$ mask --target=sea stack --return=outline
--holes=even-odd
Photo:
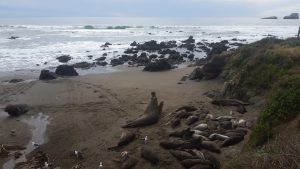
[[[269,16],[271,17],[266,17],[260,19],[278,19],[278,17],[276,16]]]
[[[292,13],[291,15],[287,16],[286,16],[282,19],[299,19],[299,14],[297,13]]]

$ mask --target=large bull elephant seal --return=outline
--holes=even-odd
[[[129,128],[142,127],[154,124],[158,122],[160,115],[162,111],[163,106],[163,102],[159,102],[161,103],[159,105],[158,103],[155,92],[152,92],[151,95],[151,100],[144,113],[142,116],[133,121],[129,122],[121,127],[125,128]]]

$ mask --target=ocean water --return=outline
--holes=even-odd
[[[0,73],[11,71],[39,71],[44,68],[51,69],[61,64],[57,61],[56,57],[64,54],[69,55],[73,58],[68,64],[84,61],[91,62],[96,58],[100,57],[105,53],[109,53],[106,60],[109,64],[110,59],[115,58],[122,54],[124,50],[128,48],[133,41],[142,42],[150,40],[164,41],[173,40],[179,41],[185,39],[192,34],[198,43],[203,41],[214,42],[218,42],[222,40],[227,40],[232,41],[233,38],[240,39],[242,43],[250,43],[271,35],[281,38],[295,37],[300,25],[300,20],[264,20],[256,18],[21,18],[19,19],[16,18],[12,19],[0,19]],[[109,66],[105,67],[97,67],[93,72],[109,72],[114,70]],[[100,46],[107,42],[114,44],[105,50]],[[196,53],[197,58],[205,57],[205,53]],[[95,29],[84,29],[88,25],[92,25]],[[20,38],[14,40],[8,39],[12,36],[17,36]],[[118,26],[122,26],[122,29],[110,29]],[[93,59],[88,59],[87,55],[93,55]]]

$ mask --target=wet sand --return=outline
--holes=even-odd
[[[218,107],[210,104],[210,99],[203,94],[208,91],[213,90],[221,90],[223,83],[221,80],[204,81],[199,82],[191,81],[187,81],[182,84],[178,84],[182,76],[191,73],[194,68],[185,68],[162,72],[152,73],[140,71],[140,68],[131,68],[123,71],[106,74],[88,75],[71,78],[59,79],[47,82],[39,81],[32,81],[15,84],[0,84],[0,106],[3,107],[9,103],[24,103],[29,105],[33,108],[24,116],[14,119],[9,118],[1,112],[0,119],[1,124],[0,129],[1,143],[8,144],[18,144],[26,146],[30,141],[32,137],[30,127],[21,121],[24,119],[29,119],[33,116],[36,117],[40,112],[49,117],[49,123],[46,133],[47,140],[42,146],[34,151],[41,150],[48,153],[54,164],[63,168],[70,168],[80,162],[88,169],[93,169],[98,167],[101,160],[106,168],[118,168],[116,163],[112,160],[120,156],[120,152],[116,152],[108,151],[107,148],[115,145],[120,137],[122,130],[121,125],[127,121],[135,118],[142,114],[150,98],[150,92],[155,91],[159,101],[164,101],[165,103],[161,119],[156,125],[138,129],[138,139],[122,149],[122,151],[127,151],[132,155],[138,158],[139,162],[136,168],[143,169],[158,168],[141,159],[138,149],[143,143],[142,138],[148,136],[149,140],[149,144],[159,155],[163,162],[160,164],[160,168],[182,168],[178,162],[168,152],[159,147],[159,141],[167,138],[168,133],[171,129],[169,123],[169,114],[175,111],[179,106],[192,104],[197,107],[206,107],[212,114],[219,115],[228,115],[232,107]],[[224,149],[219,158],[223,160],[231,157],[240,151],[243,143],[236,146]],[[254,120],[258,109],[254,106],[249,106],[247,114],[239,116],[245,119]],[[84,155],[84,160],[78,161],[70,156],[68,153],[74,150],[81,150]],[[10,136],[10,130],[16,130],[16,136]],[[0,159],[0,167],[9,159]],[[182,128],[187,127],[183,123]]]

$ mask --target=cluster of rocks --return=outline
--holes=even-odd
[[[52,72],[48,70],[42,70],[39,77],[39,80],[51,80],[55,79],[59,76],[78,76],[78,74],[73,65],[61,65],[56,68],[55,72]]]
[[[169,151],[180,163],[183,167],[193,169],[203,168],[208,169],[220,169],[221,167],[220,163],[216,157],[211,153],[221,153],[222,148],[235,145],[243,141],[245,136],[248,132],[248,128],[252,126],[244,120],[231,116],[215,116],[203,107],[199,109],[193,106],[183,106],[176,110],[172,115],[170,124],[173,129],[178,128],[184,120],[187,127],[183,129],[174,131],[169,134],[169,139],[160,142],[160,146]]]
[[[194,71],[190,74],[189,79],[192,80],[199,80],[203,79],[208,80],[213,79],[219,76],[223,69],[226,64],[226,61],[230,53],[224,53],[220,55],[214,55],[214,57],[211,57],[210,60],[206,61],[206,62],[202,67],[198,67],[194,69]]]

